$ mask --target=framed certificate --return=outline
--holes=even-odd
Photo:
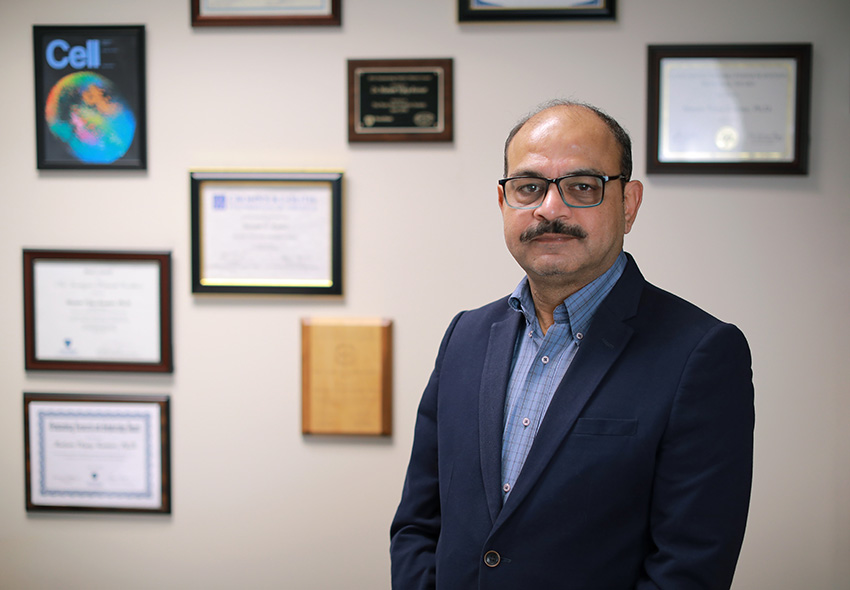
[[[198,172],[191,172],[192,230],[192,291],[196,293],[258,293],[304,295],[342,295],[341,172]]]
[[[37,169],[146,169],[145,26],[33,26],[35,76]]]
[[[647,172],[683,174],[808,174],[809,123],[812,44],[781,45],[651,45],[648,49],[649,75]]]
[[[604,19],[613,20],[615,16],[615,0],[458,0],[458,17],[460,22],[473,21],[500,21],[590,19]]]
[[[390,60],[348,60],[349,125],[349,142],[420,142],[425,141],[448,142],[453,141],[453,59],[396,59]]]
[[[265,26],[315,25],[341,26],[341,0],[191,0],[191,17],[193,26]]]
[[[133,396],[24,393],[24,420],[27,511],[54,511],[58,510],[171,513],[169,397],[165,396]]]
[[[27,370],[169,372],[173,370],[171,332],[171,265],[170,252],[118,252],[39,250],[23,250],[25,338],[25,365]]]

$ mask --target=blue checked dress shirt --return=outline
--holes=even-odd
[[[505,406],[505,420],[502,445],[502,500],[506,501],[518,477],[552,397],[570,365],[600,303],[609,293],[627,265],[625,254],[621,252],[612,267],[599,277],[569,297],[554,310],[554,323],[544,335],[537,319],[527,277],[522,280],[509,298],[509,305],[526,317],[525,330],[519,334],[515,349]]]

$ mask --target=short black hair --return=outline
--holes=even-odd
[[[623,183],[628,182],[631,178],[633,165],[631,140],[629,135],[621,125],[612,117],[594,105],[578,101],[562,99],[555,99],[542,104],[523,117],[510,131],[504,145],[504,176],[508,175],[508,159],[507,155],[509,146],[514,137],[529,120],[544,111],[556,107],[580,107],[590,110],[604,122],[611,132],[621,149],[621,160],[619,173],[623,176]]]

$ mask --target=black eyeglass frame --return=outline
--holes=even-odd
[[[619,179],[625,179],[624,175],[620,174],[613,176],[609,176],[596,174],[576,173],[572,173],[567,175],[553,179],[531,175],[526,175],[504,178],[499,180],[498,183],[502,188],[505,195],[505,202],[510,208],[521,210],[526,210],[539,208],[543,203],[548,192],[551,184],[555,184],[562,201],[567,206],[573,208],[591,208],[599,206],[604,201],[605,186],[607,182]],[[602,193],[599,202],[592,205],[574,205],[567,202],[560,186],[560,182],[565,179],[575,177],[591,177],[596,178],[602,181]],[[512,180],[524,179],[535,179],[547,182],[546,188],[540,201],[535,205],[522,207],[513,205],[508,201],[507,194],[506,183]]]

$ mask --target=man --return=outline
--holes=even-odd
[[[391,527],[392,576],[394,589],[524,589],[673,590],[730,588],[744,532],[751,484],[754,419],[751,356],[742,332],[645,281],[632,258],[622,251],[624,235],[631,230],[642,200],[642,184],[631,179],[631,145],[627,134],[615,121],[591,105],[559,102],[546,105],[516,126],[505,144],[505,176],[497,191],[508,249],[527,274],[511,296],[455,317],[446,333],[418,412],[412,453],[400,504]]]

